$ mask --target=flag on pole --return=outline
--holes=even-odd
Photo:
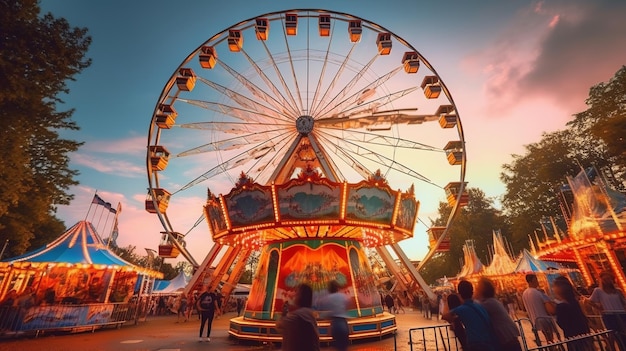
[[[94,193],[94,197],[92,201],[92,204],[103,205],[103,207],[106,203],[99,195],[95,194]]]

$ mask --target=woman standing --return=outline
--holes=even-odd
[[[553,283],[553,290],[557,299],[555,309],[557,323],[563,331],[563,334],[566,339],[576,336],[589,333],[590,331],[586,317],[583,313],[571,283],[565,276],[558,276]],[[568,342],[568,351],[588,351],[593,350],[593,344],[588,340],[578,340]]]
[[[620,338],[624,331],[624,326],[626,326],[626,315],[625,306],[626,302],[622,291],[615,287],[613,273],[605,271],[600,274],[600,286],[594,289],[589,299],[593,307],[601,311],[604,325],[607,329],[616,331],[615,335]],[[620,340],[619,345],[621,351],[624,340]]]

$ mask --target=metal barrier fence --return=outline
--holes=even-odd
[[[615,351],[616,347],[615,343],[610,341],[615,339],[613,337],[614,331],[610,330],[606,330],[597,332],[581,335],[551,343],[549,344],[525,349],[528,351]]]
[[[616,332],[612,330],[596,330],[591,333],[566,339],[563,339],[552,317],[545,321],[550,323],[554,327],[553,332],[553,339],[547,340],[544,334],[533,327],[529,319],[522,318],[515,321],[520,331],[520,342],[523,350],[529,351],[618,351],[619,339],[616,340]],[[462,351],[460,342],[457,339],[452,328],[449,324],[441,324],[441,325],[413,328],[409,329],[409,340],[410,350],[421,351]]]
[[[442,325],[423,327],[409,329],[409,341],[410,349],[413,350],[415,345],[416,350],[424,351],[428,350],[461,351],[461,346],[452,329],[450,324],[442,324]]]
[[[27,334],[39,334],[46,331],[67,331],[92,330],[105,326],[120,326],[128,321],[136,321],[139,306],[135,303],[109,304],[85,304],[34,306],[26,309],[17,307],[7,306],[0,307],[0,336],[15,336]]]

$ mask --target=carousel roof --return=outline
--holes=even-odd
[[[150,271],[132,264],[124,260],[111,251],[104,243],[91,223],[87,221],[80,221],[70,228],[58,238],[45,246],[18,256],[1,261],[10,264],[21,262],[46,263],[89,264],[107,266],[114,266],[131,268],[153,276],[163,275],[159,272]]]

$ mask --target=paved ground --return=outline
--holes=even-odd
[[[199,342],[197,337],[199,326],[199,322],[194,315],[192,320],[182,323],[176,323],[176,316],[149,317],[147,321],[141,322],[136,325],[127,325],[117,329],[111,328],[88,332],[58,335],[45,335],[37,337],[10,339],[0,340],[0,351],[69,351],[73,350],[90,351],[110,350],[129,351],[152,350],[157,351],[192,350],[227,350],[238,351],[279,349],[273,345],[261,345],[257,343],[241,344],[228,337],[228,320],[236,315],[231,313],[214,320],[211,338],[211,342]],[[445,322],[424,319],[419,312],[408,311],[397,315],[398,332],[395,337],[391,335],[380,340],[375,339],[367,342],[359,342],[350,346],[350,350],[362,350],[371,351],[394,350],[406,351],[410,350],[408,343],[408,330],[411,328],[441,324]],[[323,345],[327,351],[333,349]]]
[[[0,339],[0,351],[109,351],[184,351],[207,350],[247,351],[262,350],[278,350],[280,346],[255,343],[240,343],[228,336],[229,319],[236,316],[233,312],[214,320],[211,336],[211,342],[199,342],[197,337],[200,323],[195,315],[189,322],[177,323],[176,316],[168,316],[150,317],[146,320],[135,325],[125,325],[118,329],[109,328],[80,333],[4,339]],[[396,334],[385,337],[381,340],[377,339],[356,342],[349,347],[350,351],[362,350],[367,351],[431,351],[438,350],[455,351],[454,347],[448,349],[440,344],[436,347],[432,337],[434,329],[428,329],[430,335],[422,336],[417,332],[413,332],[413,349],[409,343],[409,329],[444,325],[445,321],[430,320],[423,318],[420,312],[407,310],[407,312],[396,315],[398,330]],[[535,346],[529,324],[523,324],[529,348]],[[324,350],[333,351],[331,347],[322,344]],[[424,345],[423,340],[429,340]]]

